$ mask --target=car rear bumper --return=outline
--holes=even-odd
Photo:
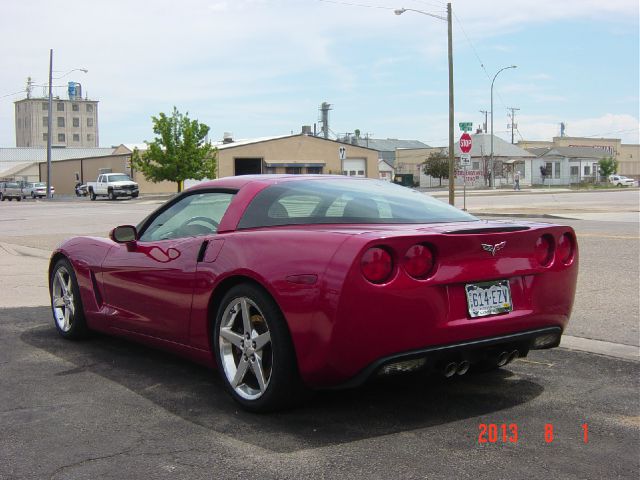
[[[438,345],[416,350],[400,353],[378,359],[370,364],[349,380],[331,387],[336,389],[357,387],[372,377],[391,373],[425,369],[439,369],[441,365],[451,362],[467,361],[473,364],[485,361],[490,361],[501,353],[517,351],[519,357],[525,357],[531,349],[545,349],[557,347],[560,343],[562,332],[561,327],[549,327],[511,334],[444,345]]]

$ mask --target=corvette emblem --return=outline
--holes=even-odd
[[[503,249],[506,245],[506,241],[504,241],[494,245],[488,244],[481,244],[482,248],[486,251],[491,253],[493,257],[499,251]]]

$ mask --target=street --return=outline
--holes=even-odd
[[[161,200],[24,202],[0,205],[0,268],[4,280],[0,295],[0,409],[2,432],[0,439],[0,479],[27,478],[77,479],[110,478],[472,478],[637,478],[640,469],[639,332],[639,190],[573,193],[471,194],[467,199],[467,210],[483,217],[569,224],[576,230],[580,249],[580,271],[574,311],[561,348],[534,352],[499,371],[473,374],[451,379],[418,375],[383,378],[356,390],[320,392],[295,411],[259,416],[241,411],[223,389],[217,373],[175,357],[118,339],[98,335],[84,342],[66,342],[56,334],[50,313],[46,274],[48,256],[57,243],[72,235],[104,235],[115,225],[137,223],[160,204]]]

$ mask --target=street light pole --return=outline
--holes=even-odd
[[[50,49],[49,81],[48,88],[48,100],[47,143],[47,153],[46,157],[47,161],[47,183],[46,198],[51,200],[52,196],[51,192],[52,148],[52,92],[53,84],[52,86],[53,76],[53,49]],[[80,68],[82,69],[73,69],[55,78],[57,79],[61,78],[74,71],[81,71],[88,74],[88,69]]]
[[[50,49],[49,81],[48,90],[48,119],[47,126],[48,124],[47,139],[47,183],[46,198],[51,200],[51,167],[52,145],[52,84],[53,76],[53,49]]]
[[[494,156],[494,116],[493,93],[494,83],[498,75],[504,70],[517,68],[516,64],[500,69],[494,76],[491,85],[491,127],[490,150],[491,150],[490,157],[490,163],[489,167],[490,177],[490,185],[494,190],[495,188]]]
[[[445,17],[415,9],[407,8],[403,8],[394,10],[395,15],[400,15],[407,11],[411,11],[442,20],[447,22],[448,26],[448,51],[449,93],[449,149],[449,204],[453,206],[455,203],[455,177],[454,136],[454,96],[453,73],[452,31],[452,18],[451,3],[447,3],[447,16]]]

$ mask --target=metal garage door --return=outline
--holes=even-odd
[[[343,160],[343,174],[348,176],[365,177],[366,175],[366,159],[351,158]]]

